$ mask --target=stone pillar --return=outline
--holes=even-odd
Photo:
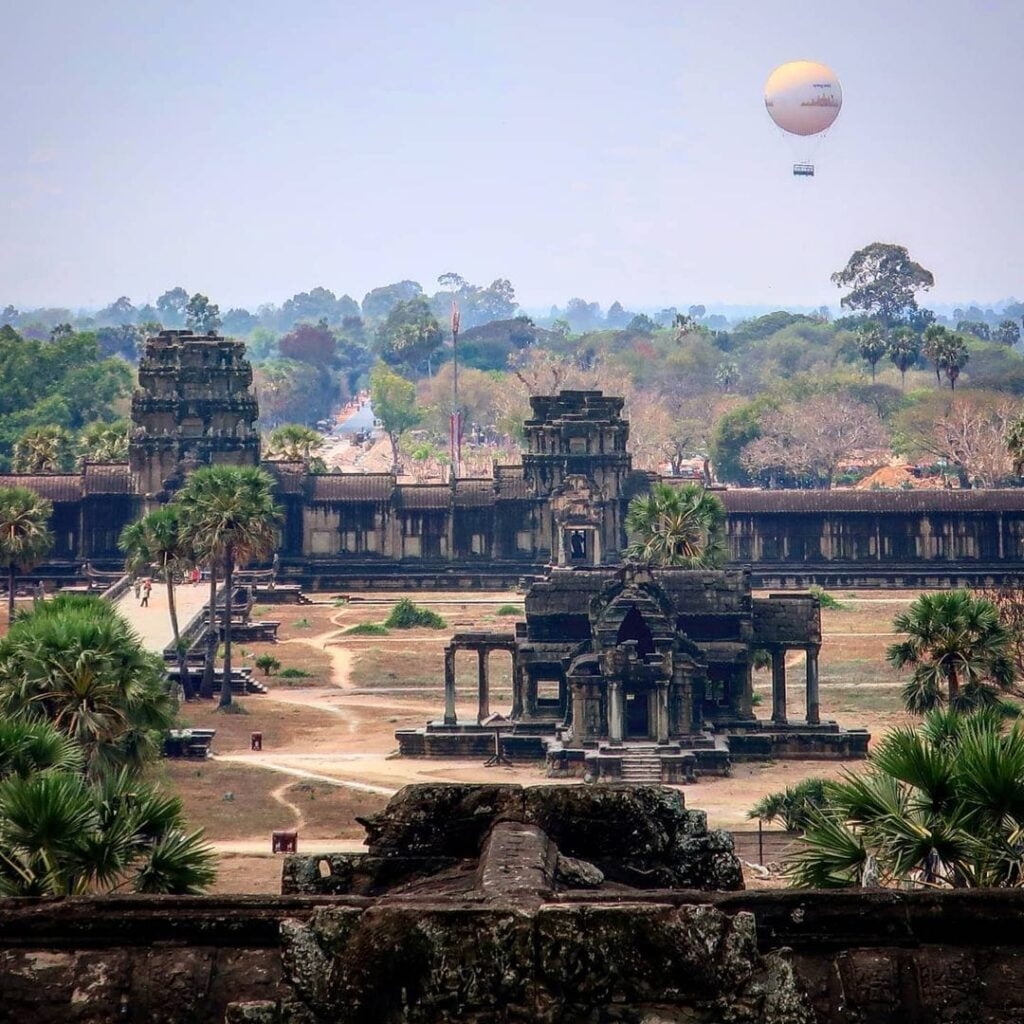
[[[818,648],[807,648],[806,655],[806,723],[815,725],[820,724],[819,689],[818,658]]]
[[[656,693],[656,739],[659,744],[668,744],[669,735],[668,684],[663,682],[657,684]]]
[[[457,721],[455,704],[456,698],[455,669],[455,649],[451,647],[446,647],[444,653],[445,697],[444,725],[456,725]]]
[[[572,709],[571,740],[572,745],[577,748],[583,748],[586,737],[586,699],[583,686],[575,684],[571,686],[571,705]]]
[[[787,705],[786,682],[785,650],[777,649],[772,651],[772,664],[773,722],[782,725],[787,724]]]
[[[621,686],[620,681],[609,681],[608,686],[607,713],[608,717],[608,734],[610,741],[613,745],[621,745],[623,738],[623,710]]]
[[[478,660],[478,723],[490,716],[489,701],[489,650],[482,648],[477,650]]]
[[[670,723],[670,727],[680,735],[688,735],[693,731],[692,718],[693,689],[690,681],[678,667],[673,674],[672,687],[677,695],[678,707],[678,713],[675,723]]]
[[[524,686],[524,674],[513,651],[512,658],[512,674],[513,700],[511,712],[512,719],[516,720],[522,717],[525,703]]]

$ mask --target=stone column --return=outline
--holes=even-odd
[[[772,677],[773,711],[772,719],[776,724],[787,725],[787,705],[786,682],[785,650],[777,649],[772,651]]]
[[[659,744],[668,744],[669,735],[668,684],[663,682],[657,685],[656,694],[656,739]]]
[[[478,686],[479,690],[478,723],[490,716],[489,701],[489,650],[482,648],[477,650],[478,656]]]
[[[820,724],[819,689],[818,658],[818,648],[807,648],[806,655],[806,723],[815,725]]]
[[[621,745],[623,738],[623,714],[621,685],[620,681],[609,681],[608,686],[607,713],[608,717],[608,734],[610,741],[613,745]]]
[[[583,685],[571,685],[571,694],[572,719],[571,726],[571,744],[577,748],[582,748],[586,738],[586,701]]]
[[[456,725],[457,721],[455,704],[456,698],[455,671],[455,649],[451,647],[446,647],[444,653],[445,697],[444,725]]]
[[[524,703],[524,679],[523,672],[513,651],[512,660],[512,674],[513,700],[511,712],[511,716],[513,720],[520,719],[523,715]]]
[[[693,689],[690,681],[678,667],[673,674],[673,686],[678,696],[678,712],[677,721],[671,725],[680,735],[688,735],[693,732],[692,717]]]

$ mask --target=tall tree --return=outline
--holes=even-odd
[[[16,575],[18,571],[24,572],[29,571],[41,562],[49,554],[55,540],[48,524],[53,510],[51,503],[28,488],[15,487],[11,488],[0,488],[0,564],[6,565],[8,580],[8,624],[14,622]]]
[[[315,462],[323,463],[316,455],[324,446],[324,437],[315,430],[300,424],[283,424],[272,431],[269,437],[269,450],[271,454],[287,461],[304,462],[308,467]]]
[[[950,383],[951,390],[955,390],[956,383],[962,369],[970,359],[966,343],[961,334],[949,333],[943,340],[939,349],[939,362],[944,373]]]
[[[725,508],[720,499],[696,483],[676,487],[661,483],[653,486],[649,494],[636,496],[627,507],[626,528],[632,540],[626,554],[631,559],[661,566],[684,566],[690,568],[716,567],[725,558],[724,537]]]
[[[198,553],[210,562],[222,567],[225,582],[224,659],[220,707],[226,707],[232,703],[231,677],[232,665],[232,623],[234,576],[236,568],[250,561],[267,558],[274,550],[281,511],[274,501],[272,478],[262,470],[252,467],[217,466],[203,468],[192,474],[181,493],[180,504],[185,511],[184,532]],[[216,632],[216,617],[211,615],[210,628]],[[193,486],[197,476],[201,478],[198,485]]]
[[[193,700],[194,693],[188,670],[187,653],[181,639],[175,596],[175,573],[194,563],[195,554],[183,528],[180,506],[169,504],[153,511],[123,529],[120,539],[120,547],[126,557],[126,571],[137,575],[148,571],[151,566],[156,565],[166,585],[170,621],[179,670],[179,680],[183,689],[186,701]]]
[[[949,335],[948,329],[942,325],[932,324],[924,332],[921,353],[932,363],[935,370],[937,384],[941,385],[941,377],[942,367],[941,360],[946,340]]]
[[[156,307],[159,313],[160,321],[167,326],[172,328],[184,326],[187,308],[189,303],[189,295],[185,289],[179,286],[167,291],[157,298]]]
[[[16,472],[32,474],[57,472],[68,467],[71,460],[73,448],[72,434],[63,427],[50,425],[33,428],[25,432],[14,445],[14,467]]]
[[[309,363],[319,367],[329,367],[335,358],[336,340],[326,322],[315,324],[298,324],[291,331],[280,338],[278,342],[279,351],[283,357]]]
[[[917,309],[916,292],[934,286],[933,274],[911,259],[907,250],[904,246],[875,242],[853,253],[845,267],[831,276],[832,282],[841,288],[850,288],[850,292],[841,299],[841,306],[853,310],[862,310],[878,318],[885,325],[891,327]]]
[[[390,369],[382,363],[378,363],[370,373],[370,388],[371,404],[375,415],[381,422],[391,444],[393,473],[400,472],[400,440],[404,432],[418,425],[422,417],[416,401],[416,389],[413,383]]]
[[[218,330],[221,324],[219,305],[211,302],[208,297],[200,293],[195,293],[188,301],[184,311],[185,323],[187,328],[196,333],[206,333]]]
[[[361,306],[362,314],[365,319],[376,321],[384,319],[399,302],[412,300],[423,295],[423,289],[419,283],[411,280],[405,280],[373,289],[364,296]]]
[[[891,333],[888,341],[887,350],[891,360],[901,374],[901,387],[905,389],[905,373],[917,362],[921,349],[920,338],[912,328],[904,326],[895,328]]]
[[[879,324],[873,321],[868,321],[858,329],[858,347],[860,355],[868,362],[871,370],[872,381],[876,381],[876,365],[887,352],[887,344],[884,332]]]
[[[123,769],[139,771],[160,753],[164,731],[173,723],[175,707],[166,687],[163,660],[143,649],[137,636],[110,603],[96,597],[59,595],[18,619],[0,642],[0,715],[11,717],[43,717],[74,740],[82,750],[85,768],[97,780]]]
[[[376,332],[376,350],[384,361],[395,366],[407,366],[411,369],[415,369],[426,363],[429,375],[431,368],[431,359],[441,346],[444,339],[444,333],[425,300],[420,297],[396,303]]]
[[[830,488],[841,462],[855,453],[886,448],[890,439],[873,408],[837,395],[819,395],[775,409],[766,410],[761,419],[760,435],[744,447],[740,460],[748,471],[757,474],[777,474],[788,477],[810,477],[818,485]]]
[[[1020,327],[1016,321],[1011,319],[1006,319],[1000,322],[994,333],[994,339],[1008,346],[1014,346],[1019,343],[1021,335]]]
[[[128,458],[130,425],[127,420],[120,420],[110,423],[96,421],[87,425],[80,434],[78,440],[79,458],[83,461],[107,463],[126,462]]]
[[[896,670],[913,669],[912,679],[903,690],[904,701],[909,711],[921,713],[946,703],[954,709],[964,711],[998,703],[1001,695],[1012,690],[1016,677],[1010,650],[1010,637],[993,603],[965,589],[923,595],[915,600],[908,610],[894,618],[893,629],[907,637],[888,648],[887,659]]]

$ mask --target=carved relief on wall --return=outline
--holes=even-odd
[[[601,506],[606,500],[603,494],[590,478],[582,474],[568,474],[559,487],[551,496],[551,505],[556,522],[561,525],[576,524],[598,526],[601,521]]]

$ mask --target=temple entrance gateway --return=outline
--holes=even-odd
[[[650,695],[649,691],[626,693],[625,698],[626,721],[625,726],[625,738],[634,740],[639,739],[649,739],[653,738],[650,734]]]

